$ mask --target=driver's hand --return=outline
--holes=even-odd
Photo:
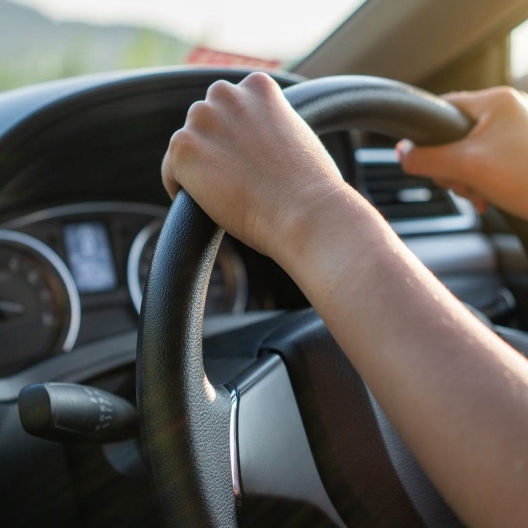
[[[397,149],[403,169],[410,174],[432,177],[439,185],[452,188],[455,192],[472,200],[478,210],[484,212],[489,202],[515,215],[528,219],[528,98],[525,94],[508,87],[500,87],[480,91],[447,94],[443,97],[476,120],[476,125],[467,137],[460,141],[437,147],[418,147],[406,140],[399,143]]]
[[[337,193],[345,185],[336,166],[316,136],[285,99],[279,86],[266,74],[254,72],[237,85],[222,81],[216,82],[209,88],[205,100],[194,103],[189,110],[184,127],[173,135],[162,165],[163,184],[173,199],[182,186],[216,223],[240,240],[265,254],[272,256],[276,245],[286,243],[302,233],[311,218],[310,214],[320,207],[328,207],[328,196]]]

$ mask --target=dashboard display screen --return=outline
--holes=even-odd
[[[79,293],[94,293],[108,291],[117,288],[117,278],[107,232],[103,223],[99,222],[87,222],[66,225],[63,230],[65,247],[72,274],[76,283]]]

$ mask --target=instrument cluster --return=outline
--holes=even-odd
[[[99,202],[67,205],[36,212],[0,224],[0,377],[9,376],[48,357],[73,351],[76,344],[82,344],[110,334],[135,328],[150,264],[167,209],[160,206],[115,202]],[[213,269],[207,294],[205,314],[244,312],[248,301],[247,275],[244,263],[235,246],[226,238],[222,244]]]

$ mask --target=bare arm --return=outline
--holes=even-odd
[[[238,87],[225,83],[214,84],[205,101],[192,106],[185,127],[174,136],[163,164],[163,180],[172,197],[182,184],[214,220],[239,239],[276,260],[300,286],[379,401],[383,409],[444,496],[467,523],[478,526],[525,526],[528,515],[528,362],[475,319],[406,248],[375,210],[357,193],[341,180],[338,170],[312,132],[285,101],[278,87],[266,75],[250,75]]]

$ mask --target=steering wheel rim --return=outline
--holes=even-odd
[[[230,454],[231,396],[225,387],[213,387],[207,379],[203,364],[201,339],[206,289],[223,233],[183,190],[175,199],[160,235],[145,288],[140,319],[137,362],[138,404],[142,442],[167,525],[177,527],[217,526],[224,528],[236,526],[236,503],[233,491],[234,477]],[[463,138],[472,127],[472,121],[450,104],[428,93],[395,81],[364,76],[342,76],[307,81],[283,90],[286,98],[317,134],[354,128],[360,128],[397,137],[406,137],[418,144],[440,144]]]

